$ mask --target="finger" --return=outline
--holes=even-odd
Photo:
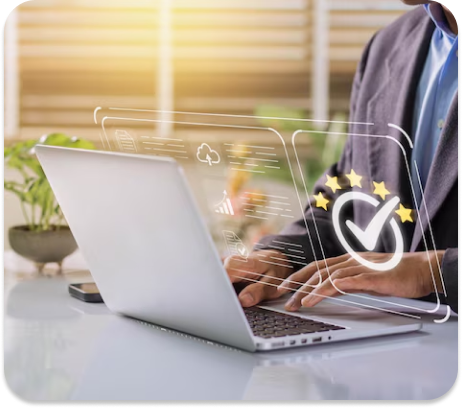
[[[332,278],[323,283],[321,286],[315,289],[307,296],[302,301],[302,305],[306,307],[313,307],[327,297],[332,297],[340,295],[347,292],[338,286],[338,282],[345,280],[356,280],[360,276],[369,276],[374,274],[362,266],[358,266],[356,267],[352,267],[337,271],[336,273],[332,274]],[[359,289],[357,290],[361,291],[364,289]]]
[[[246,280],[243,278],[247,278],[258,279],[259,274],[264,274],[269,268],[269,267],[260,262],[256,258],[254,254],[253,254],[246,259],[235,255],[228,257],[225,261],[224,266],[232,283],[236,283],[241,282]]]
[[[345,277],[333,280],[335,285],[341,291],[350,293],[355,292],[359,292],[372,293],[384,295],[384,294],[388,294],[389,283],[387,278],[388,274],[382,273],[373,272],[369,273],[362,273],[355,276]]]
[[[237,256],[230,256],[225,262],[225,268],[230,278],[232,283],[242,282],[242,281],[246,282],[247,279],[257,279],[271,270],[275,271],[277,276],[284,278],[288,275],[292,267],[284,260],[285,256],[281,253],[277,251],[258,251],[252,253],[247,259]],[[270,260],[274,257],[280,259],[277,264],[276,264]]]
[[[298,288],[289,300],[285,303],[285,309],[288,311],[296,311],[300,309],[301,305],[301,300],[305,297],[316,287],[322,284],[322,283],[328,276],[327,270],[325,268],[319,272],[315,273],[306,283]]]
[[[310,265],[306,267],[291,275],[278,286],[277,290],[281,295],[297,289],[305,283],[309,279],[315,274],[317,273],[317,269],[312,268],[310,263]]]
[[[326,284],[326,282],[330,282],[330,276],[339,276],[339,271],[341,271],[351,267],[355,262],[351,258],[340,263],[333,265],[329,268],[323,269],[319,272],[315,274],[300,288],[296,292],[286,304],[285,306],[286,310],[291,311],[295,311],[299,310],[302,305],[302,300],[310,294],[314,290]]]
[[[270,271],[263,277],[257,282],[253,283],[248,286],[239,294],[239,298],[240,302],[243,307],[250,307],[254,306],[264,300],[269,300],[274,299],[282,295],[277,292],[277,287],[280,281],[278,277],[276,276],[274,271]]]
[[[334,271],[337,266],[337,265],[335,265],[328,269],[323,269],[318,273],[314,275],[306,282],[306,286],[309,290],[310,291],[315,288],[322,284],[325,280],[329,279],[329,275]],[[338,265],[340,267],[345,264],[344,263]]]
[[[324,261],[316,261],[311,263],[297,272],[288,277],[280,286],[277,290],[280,290],[282,294],[286,293],[297,288],[305,283],[318,272],[319,272],[327,267],[331,267],[337,264],[342,263],[346,261],[352,257],[348,254],[346,254],[341,256],[328,259]]]

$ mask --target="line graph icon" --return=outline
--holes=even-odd
[[[234,210],[231,201],[228,196],[226,189],[223,193],[225,195],[224,196],[221,202],[216,205],[215,206],[215,212],[220,214],[231,215],[235,215]]]

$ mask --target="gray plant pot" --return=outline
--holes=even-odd
[[[43,269],[44,265],[48,263],[57,263],[61,267],[64,258],[73,253],[77,248],[76,242],[68,226],[62,226],[57,230],[55,226],[52,230],[39,232],[30,231],[27,226],[16,226],[9,229],[9,241],[12,249],[18,254],[36,263],[39,272]]]

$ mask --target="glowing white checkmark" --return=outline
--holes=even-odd
[[[366,250],[371,251],[376,247],[378,239],[381,233],[383,228],[390,216],[390,215],[399,203],[401,198],[395,197],[384,205],[371,221],[364,231],[350,220],[346,221],[346,225],[362,245],[364,246]]]
[[[361,201],[369,204],[376,208],[380,207],[380,202],[373,197],[360,192],[348,192],[340,196],[335,202],[332,211],[332,218],[334,229],[339,240],[346,251],[358,262],[362,265],[370,269],[377,271],[385,271],[390,270],[396,267],[402,259],[404,248],[404,243],[402,235],[398,225],[394,218],[389,218],[390,213],[400,200],[396,198],[385,205],[374,217],[364,232],[351,222],[349,227],[362,243],[369,248],[373,249],[384,226],[384,222],[388,221],[396,240],[395,252],[390,259],[382,263],[376,263],[364,258],[352,248],[344,236],[342,230],[343,221],[340,220],[341,211],[344,205],[352,201]]]

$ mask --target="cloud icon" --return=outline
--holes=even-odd
[[[198,160],[203,163],[207,163],[210,167],[211,165],[220,163],[220,158],[219,154],[215,150],[211,149],[209,145],[205,143],[203,143],[197,150],[197,155],[196,155]]]

